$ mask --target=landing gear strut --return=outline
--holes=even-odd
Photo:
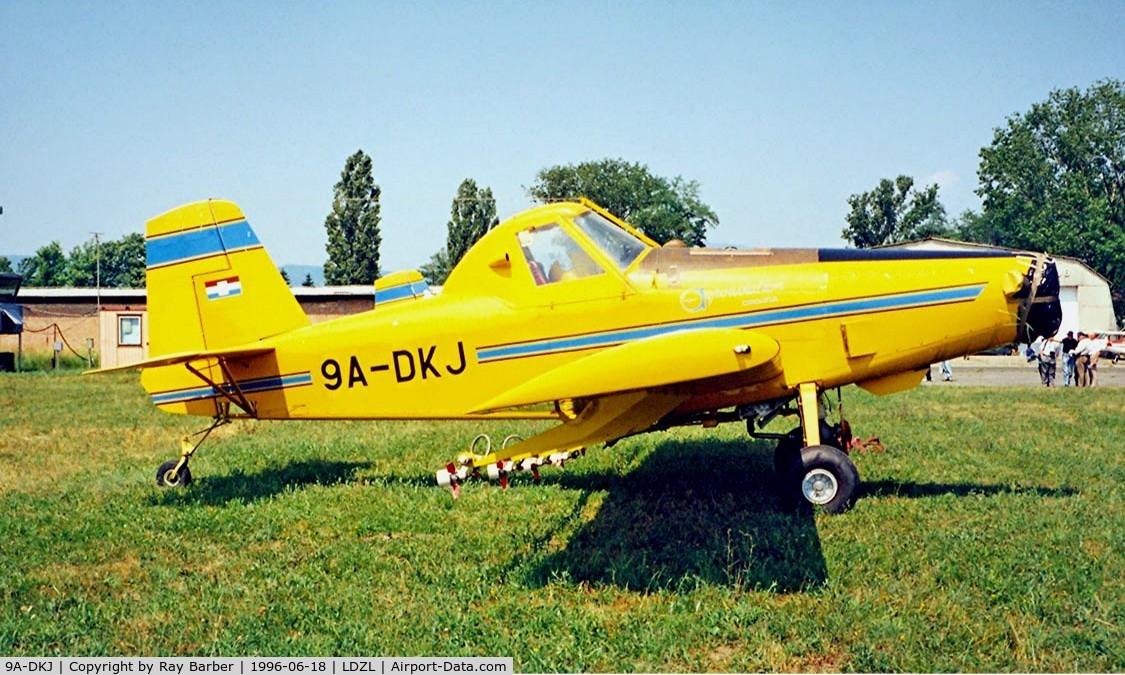
[[[790,499],[795,498],[798,504],[822,508],[829,513],[841,513],[850,506],[860,481],[858,471],[844,449],[848,442],[830,426],[820,418],[819,392],[815,384],[805,383],[799,386],[797,399],[805,445],[780,473],[783,496]],[[848,427],[842,419],[839,427],[842,433]],[[829,433],[822,433],[822,426],[827,426]],[[835,447],[834,440],[841,447]]]
[[[857,443],[852,438],[851,430],[841,411],[839,424],[831,424],[823,417],[818,388],[813,382],[799,385],[795,410],[785,401],[761,408],[747,410],[747,428],[752,437],[776,439],[777,443],[774,454],[774,467],[782,500],[786,504],[809,507],[817,507],[831,513],[841,513],[851,505],[860,482],[858,471],[847,453]],[[754,425],[756,418],[759,427],[764,426],[775,416],[781,414],[798,415],[801,424],[785,434],[769,434],[756,431]]]

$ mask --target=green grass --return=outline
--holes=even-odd
[[[772,492],[771,449],[733,425],[635,437],[544,474],[540,485],[518,476],[509,490],[471,483],[457,503],[432,483],[432,473],[479,433],[533,432],[537,424],[401,423],[236,423],[217,432],[191,463],[196,482],[184,491],[161,490],[153,484],[157,464],[176,455],[177,438],[205,423],[152,410],[133,376],[97,377],[0,374],[0,655],[512,655],[520,671],[1125,671],[1125,507],[1125,468],[1119,456],[1125,429],[1125,397],[1120,389],[1064,390],[925,387],[882,399],[850,388],[844,402],[859,435],[879,435],[889,450],[854,457],[866,484],[855,508],[843,516],[784,512]]]
[[[19,369],[21,373],[32,372],[78,372],[91,369],[86,357],[80,358],[69,353],[61,353],[56,360],[51,353],[39,352],[25,353],[20,357]],[[98,366],[98,358],[94,356],[94,367]]]

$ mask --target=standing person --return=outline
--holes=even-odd
[[[1077,379],[1075,371],[1075,357],[1073,352],[1079,341],[1074,336],[1073,331],[1068,331],[1065,338],[1061,340],[1061,357],[1063,365],[1063,370],[1064,386],[1070,386],[1072,381],[1077,385]]]
[[[1060,342],[1053,337],[1043,341],[1038,354],[1038,366],[1042,384],[1047,387],[1054,386],[1058,353],[1060,346]]]
[[[1088,386],[1089,380],[1089,374],[1087,368],[1089,361],[1089,357],[1086,351],[1091,342],[1088,336],[1082,332],[1078,332],[1078,342],[1073,352],[1075,359],[1075,366],[1077,378],[1077,386],[1082,387]]]
[[[1045,340],[1043,336],[1037,336],[1033,342],[1029,344],[1025,351],[1025,355],[1028,363],[1030,363],[1037,360],[1042,347],[1045,343]]]
[[[1092,387],[1096,386],[1097,376],[1097,366],[1100,359],[1101,352],[1108,347],[1108,338],[1097,337],[1096,335],[1092,335],[1087,350],[1088,360],[1086,365],[1088,384],[1087,386]]]
[[[948,360],[943,360],[941,363],[941,370],[943,377],[943,381],[948,382],[953,382],[953,377],[951,367]]]

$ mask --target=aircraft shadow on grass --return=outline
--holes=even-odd
[[[862,482],[858,493],[860,498],[872,498],[892,496],[903,498],[923,498],[950,495],[961,497],[976,495],[987,496],[1007,494],[1022,495],[1030,495],[1042,497],[1067,497],[1079,494],[1078,490],[1068,487],[1050,488],[1038,486],[1003,485],[989,485],[969,483],[920,483],[908,481],[881,480],[883,481]]]
[[[636,591],[677,590],[700,584],[794,592],[818,587],[827,580],[827,572],[812,512],[785,510],[776,495],[771,453],[754,449],[758,444],[709,440],[700,442],[664,442],[635,469],[623,475],[611,472],[590,474],[544,473],[544,483],[583,491],[569,522],[560,523],[557,530],[571,529],[595,491],[607,492],[594,518],[569,536],[565,549],[551,554],[532,569],[530,582],[540,584],[561,578],[576,582],[614,585]],[[543,539],[543,546],[557,534],[549,532]]]
[[[564,535],[566,547],[534,562],[523,555],[512,561],[508,568],[528,574],[530,584],[543,585],[559,578],[578,583],[606,584],[641,592],[689,589],[699,584],[793,592],[815,590],[828,580],[826,565],[812,511],[788,509],[779,499],[769,443],[708,440],[663,442],[634,469],[624,474],[613,469],[588,473],[544,470],[542,484],[582,492],[570,513],[530,545],[531,558]],[[308,485],[331,485],[352,482],[367,463],[307,460],[269,468],[256,473],[237,472],[202,478],[187,490],[162,491],[149,499],[154,506],[210,505],[254,501]],[[957,496],[1015,494],[1058,497],[1078,494],[1075,489],[962,483],[954,484],[883,480],[861,484],[860,498]],[[433,476],[386,476],[379,481],[386,485],[433,486]],[[592,521],[576,526],[595,494],[606,493]]]
[[[200,505],[211,506],[222,505],[231,502],[249,502],[267,498],[286,491],[310,485],[330,485],[352,482],[359,471],[370,467],[367,463],[317,460],[305,460],[268,468],[256,473],[248,473],[238,470],[226,475],[202,477],[186,489],[163,490],[150,498],[150,504],[160,506]]]
[[[593,491],[607,492],[594,518],[569,535],[565,549],[550,555],[531,571],[531,583],[544,584],[554,579],[613,585],[638,591],[675,590],[699,584],[793,592],[810,591],[823,585],[829,577],[812,511],[790,508],[779,500],[770,444],[720,441],[662,443],[638,468],[624,475],[610,471],[591,474],[544,473],[544,482],[584,492],[569,517],[536,542],[540,549],[579,520]],[[1016,494],[1061,497],[1077,494],[1077,489],[1027,486],[901,482],[887,480],[861,484],[860,499],[894,495],[900,498]]]

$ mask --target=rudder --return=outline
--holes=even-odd
[[[309,325],[309,320],[237,205],[229,201],[209,200],[181,206],[146,222],[147,290],[150,356],[199,350],[213,350],[252,343],[271,336]]]

